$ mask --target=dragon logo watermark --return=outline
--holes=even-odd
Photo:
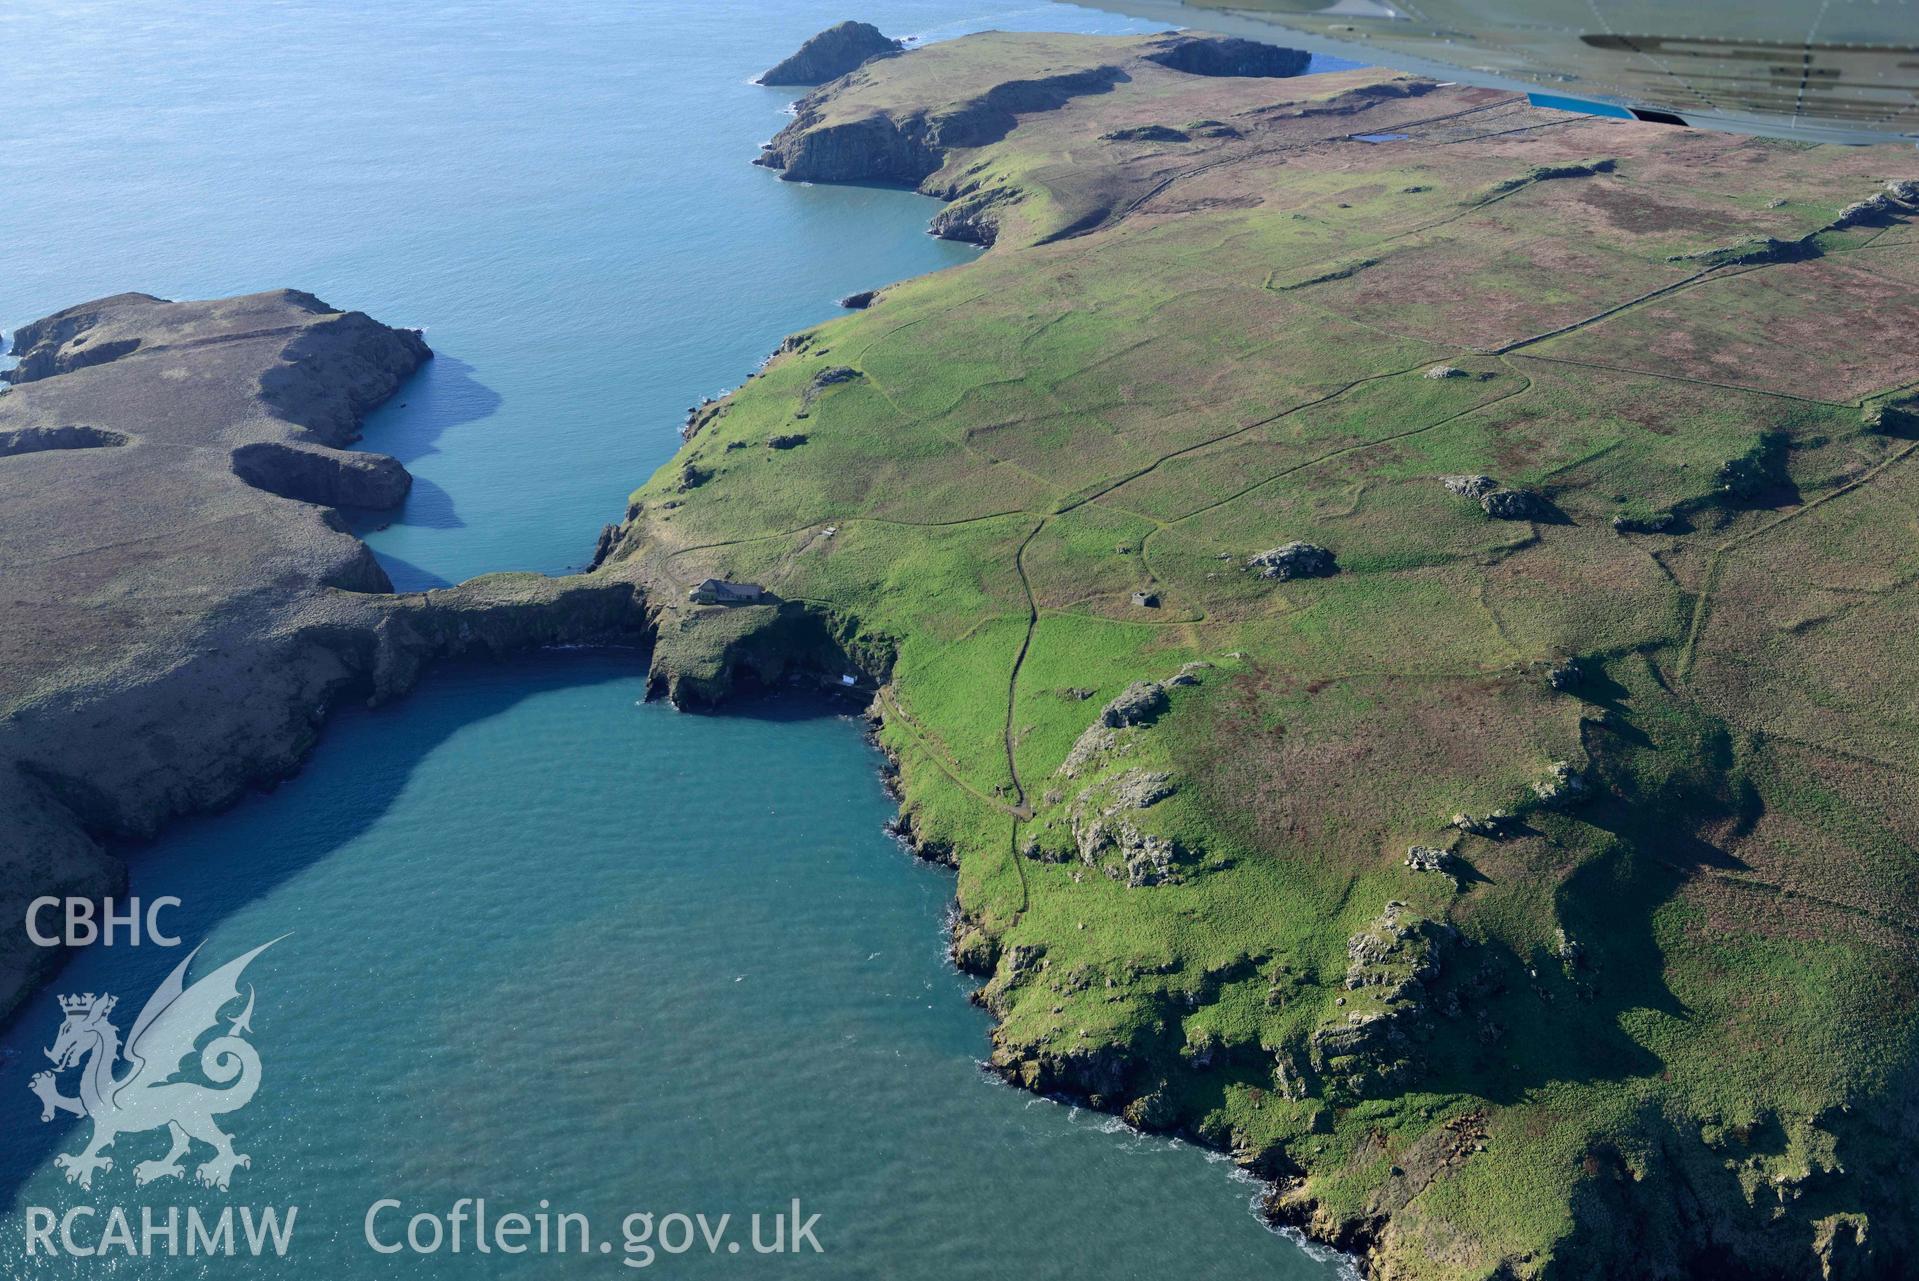
[[[248,1041],[254,1007],[254,991],[248,986],[244,1010],[225,1019],[227,1028],[200,1047],[200,1040],[222,1024],[222,1011],[240,998],[239,981],[245,967],[278,939],[248,952],[188,986],[185,975],[199,948],[187,956],[148,999],[123,1042],[110,1017],[118,1001],[112,994],[59,997],[64,1020],[47,1056],[55,1066],[34,1076],[29,1086],[42,1102],[44,1123],[65,1112],[94,1122],[84,1149],[54,1158],[70,1182],[91,1190],[94,1174],[113,1170],[114,1159],[104,1153],[121,1136],[166,1128],[172,1143],[164,1158],[140,1161],[132,1168],[136,1185],[184,1175],[183,1161],[196,1140],[214,1150],[193,1172],[201,1185],[227,1190],[235,1169],[250,1166],[250,1158],[238,1152],[215,1119],[244,1109],[257,1092],[261,1071],[258,1053]],[[181,1079],[182,1068],[198,1047],[199,1072],[213,1085]],[[79,1068],[78,1096],[60,1093],[59,1074]]]

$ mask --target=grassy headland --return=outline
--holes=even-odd
[[[1224,1148],[1277,1184],[1272,1208],[1398,1278],[1895,1275],[1919,1261],[1915,1039],[1919,729],[1910,638],[1919,619],[1919,446],[1898,394],[1919,379],[1919,244],[1904,200],[1848,211],[1912,169],[1908,151],[1808,148],[1532,111],[1510,96],[1367,71],[1292,80],[1191,75],[1147,59],[1154,42],[985,34],[874,62],[811,95],[772,155],[804,176],[908,180],[954,200],[944,223],[995,245],[976,263],[884,289],[873,306],[797,336],[737,394],[697,415],[682,453],[638,492],[601,571],[640,581],[660,621],[660,676],[684,698],[716,697],[741,668],[771,675],[798,644],[843,652],[880,684],[876,705],[915,841],[959,867],[956,959],[982,975],[1004,1074]],[[710,575],[765,584],[783,604],[695,608],[686,588]],[[1324,562],[1256,556],[1298,541],[1331,553]]]

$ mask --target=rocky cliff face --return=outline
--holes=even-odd
[[[1119,65],[1102,65],[1044,78],[1005,80],[950,108],[872,114],[849,120],[836,120],[829,111],[834,98],[831,87],[800,100],[795,119],[772,140],[756,163],[782,171],[782,177],[789,181],[882,182],[916,185],[940,168],[951,149],[983,146],[1001,140],[1014,128],[1020,113],[1054,110],[1076,96],[1106,92],[1126,76]]]
[[[1208,76],[1243,77],[1289,77],[1304,74],[1310,61],[1309,53],[1244,39],[1223,37],[1213,38],[1175,36],[1162,40],[1159,47],[1143,55],[1147,60],[1180,72]]]
[[[1047,37],[1041,56],[998,33],[984,33],[913,50],[827,84],[797,102],[794,119],[767,144],[755,163],[778,170],[791,181],[884,183],[909,186],[951,203],[930,228],[938,236],[986,245],[996,242],[1003,219],[1020,197],[999,174],[979,175],[967,154],[1005,140],[1024,117],[1059,111],[1070,103],[1142,81],[1175,89],[1197,77],[1271,77],[1301,74],[1309,61],[1308,54],[1242,40],[1180,33],[1142,38]],[[1140,141],[1190,138],[1173,129],[1143,130]],[[1214,122],[1207,138],[1238,138],[1238,132]],[[1087,210],[1088,226],[1111,207]]]
[[[356,437],[360,421],[431,355],[417,335],[287,290],[210,302],[175,303],[132,293],[73,308],[20,329],[15,345],[22,358],[0,407],[0,590],[11,606],[0,614],[0,916],[17,924],[0,933],[0,1017],[59,959],[18,930],[27,901],[42,894],[106,896],[125,883],[108,843],[149,837],[175,816],[219,807],[298,766],[329,710],[348,697],[381,700],[404,692],[436,655],[512,652],[547,644],[645,640],[650,626],[633,583],[612,574],[553,580],[537,575],[492,575],[448,590],[395,597],[376,559],[339,519],[337,505],[393,505],[410,479],[396,459],[338,448]]]
[[[851,72],[872,58],[897,53],[904,47],[901,42],[886,37],[873,25],[849,20],[836,25],[807,40],[798,51],[763,74],[758,82],[767,86],[819,85]]]

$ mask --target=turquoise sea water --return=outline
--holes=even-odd
[[[285,934],[251,969],[262,1092],[227,1125],[251,1160],[227,1195],[172,1181],[136,1189],[130,1167],[165,1148],[159,1135],[127,1136],[90,1193],[67,1185],[51,1159],[83,1142],[85,1126],[41,1123],[27,1085],[60,1021],[50,993],[33,1001],[0,1039],[0,1276],[563,1277],[627,1273],[619,1221],[630,1212],[732,1214],[731,1242],[797,1197],[825,1253],[656,1256],[648,1273],[709,1276],[800,1272],[819,1277],[1316,1277],[1337,1271],[1263,1228],[1222,1162],[994,1084],[978,1070],[987,1024],[940,953],[951,880],[888,841],[877,757],[850,721],[789,697],[709,718],[645,704],[637,656],[607,651],[442,669],[397,706],[340,715],[301,776],[224,814],[187,823],[133,857],[133,892],[182,898],[175,923],[210,966]],[[813,31],[849,15],[931,38],[987,27],[1116,31],[1141,26],[1068,6],[874,0],[852,13],[821,3],[123,5],[27,1],[0,9],[0,325],[124,288],[189,298],[290,284],[426,332],[441,357],[369,425],[367,445],[402,456],[419,481],[404,513],[370,538],[402,586],[451,581],[494,568],[575,566],[636,483],[670,454],[685,405],[738,382],[784,333],[830,315],[835,296],[970,258],[921,234],[932,204],[904,192],[785,185],[747,163],[791,96],[746,81]],[[31,1261],[23,1256],[26,1207],[300,1207],[290,1260]],[[596,1247],[589,1255],[377,1255],[361,1239],[367,1206],[393,1197],[381,1238],[466,1196],[487,1197],[494,1215],[549,1207],[590,1215]],[[57,990],[118,992],[121,1030],[179,954],[121,947],[78,955]]]

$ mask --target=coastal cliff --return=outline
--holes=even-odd
[[[381,565],[339,519],[338,505],[392,506],[410,479],[397,459],[348,449],[365,417],[432,355],[418,334],[333,308],[307,293],[282,290],[208,302],[174,302],[128,293],[68,309],[19,329],[0,417],[0,590],[10,602],[0,626],[0,913],[17,924],[28,900],[41,894],[107,896],[124,884],[124,867],[108,847],[153,836],[170,818],[220,807],[298,767],[329,710],[349,698],[381,700],[405,691],[432,657],[600,641],[640,642],[649,634],[643,601],[628,581],[498,574],[429,593],[394,595]],[[0,939],[0,1016],[4,1016],[59,958],[11,928]]]
[[[1266,1209],[1395,1281],[1640,1276],[1901,1278],[1915,1255],[1915,905],[1904,529],[1913,503],[1901,390],[1919,380],[1910,352],[1855,335],[1911,329],[1910,300],[1852,262],[1913,271],[1904,196],[1859,229],[1844,216],[1910,156],[1781,148],[1537,111],[1512,96],[1365,71],[1281,83],[1136,68],[1104,91],[1024,114],[996,142],[944,152],[938,184],[982,201],[974,225],[993,251],[792,338],[741,390],[691,416],[683,450],[641,488],[584,577],[493,576],[438,593],[388,596],[371,558],[311,557],[267,578],[250,543],[225,546],[251,591],[177,645],[160,625],[111,631],[107,654],[61,654],[0,733],[26,768],[0,770],[0,805],[40,884],[109,884],[98,837],[222,800],[295,761],[332,701],[398,694],[434,655],[575,640],[653,640],[651,682],[686,707],[805,672],[874,684],[876,736],[896,765],[902,834],[958,872],[953,959],[983,980],[998,1074],[1222,1151],[1272,1185]],[[384,384],[370,374],[309,406],[256,403],[283,346],[251,378],[202,377],[201,354],[259,339],[214,328],[198,341],[41,358],[58,371],[0,397],[0,469],[144,449],[139,414],[11,413],[12,397],[139,369],[136,401],[191,382],[209,422],[273,420],[267,443],[329,447],[298,419],[338,424]],[[268,708],[236,733],[259,763],[195,736],[177,760],[162,736],[238,691]],[[849,96],[886,81],[900,111],[939,115],[954,92],[887,79],[917,53],[848,76]],[[1037,41],[1019,80],[1114,64],[1110,48]],[[222,504],[265,493],[231,467],[242,440],[193,442]],[[1763,349],[1725,319],[1761,314],[1770,289],[1805,303]],[[765,586],[766,604],[695,607],[686,589],[710,576]],[[330,544],[328,511],[273,493],[268,516]],[[86,604],[178,606],[143,594],[148,548],[129,583]],[[1673,177],[1697,170],[1771,196],[1735,202]],[[1727,254],[1724,247],[1811,239],[1823,256]],[[209,536],[167,506],[161,541]],[[85,749],[49,767],[44,739],[72,733]],[[139,698],[95,669],[124,652]]]
[[[987,32],[927,46],[869,64],[799,100],[793,120],[772,139],[755,162],[792,181],[873,182],[910,186],[956,204],[935,219],[931,230],[942,237],[987,245],[995,239],[1018,191],[983,152],[1007,138],[1024,115],[1060,112],[1078,101],[1105,95],[1124,83],[1134,99],[1147,102],[1201,79],[1272,79],[1299,75],[1310,61],[1305,53],[1237,39],[1179,33],[1151,37],[1091,38]],[[1074,207],[1066,223],[1081,231],[1099,223],[1128,192],[1107,190],[1092,207]]]
[[[905,48],[901,42],[887,37],[871,24],[849,21],[827,29],[808,39],[799,50],[761,75],[757,83],[769,86],[798,86],[819,85],[849,73],[873,58],[892,55]]]
[[[741,389],[690,416],[683,450],[635,495],[599,559],[642,585],[659,630],[655,682],[694,703],[825,642],[877,687],[872,723],[896,770],[900,834],[958,872],[952,958],[982,979],[997,1074],[1224,1152],[1270,1185],[1265,1211],[1395,1281],[1585,1277],[1894,1278],[1913,1270],[1917,906],[1911,890],[1913,740],[1901,645],[1915,606],[1879,558],[1906,516],[1912,441],[1889,427],[1919,369],[1907,350],[1858,345],[1858,305],[1893,332],[1911,300],[1853,275],[1861,250],[1904,271],[1913,204],[1899,153],[1785,149],[1534,110],[1521,97],[1367,70],[1282,80],[1191,75],[1139,58],[1139,43],[982,35],[879,61],[814,94],[769,160],[915,182],[989,252],[790,338]],[[992,92],[1117,68],[1050,107],[993,118]],[[764,585],[777,606],[691,609],[685,590],[706,577]],[[1810,301],[1788,344],[1749,345],[1774,288]],[[1738,167],[1739,211],[1676,178]]]

